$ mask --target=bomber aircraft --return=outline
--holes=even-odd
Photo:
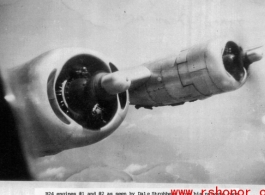
[[[237,1],[178,1],[170,0],[161,2],[150,0],[133,1],[105,0],[74,1],[68,0],[52,1],[18,0],[0,0],[0,7],[0,64],[0,92],[1,102],[0,122],[1,126],[0,143],[0,179],[28,180],[113,181],[121,180],[142,182],[231,183],[263,183],[265,136],[264,129],[265,119],[263,101],[265,93],[262,83],[264,81],[263,56],[264,23],[264,5],[262,1],[244,1],[239,5]]]

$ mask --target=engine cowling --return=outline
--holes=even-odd
[[[43,156],[57,153],[63,150],[92,144],[103,139],[112,133],[122,122],[128,110],[129,98],[128,91],[114,95],[109,94],[100,89],[99,81],[102,76],[112,72],[118,71],[116,67],[102,56],[92,51],[79,48],[65,48],[48,52],[17,68],[12,70],[8,79],[7,86],[6,100],[10,103],[18,120],[18,127],[25,141],[26,151],[31,152],[33,156]]]
[[[150,108],[154,106],[176,105],[180,105],[186,102],[194,101],[200,99],[204,99],[214,95],[238,89],[245,83],[248,75],[247,71],[249,64],[260,59],[262,57],[258,54],[253,54],[253,60],[247,57],[251,55],[246,55],[238,44],[228,39],[219,39],[196,45],[188,49],[182,50],[177,54],[166,58],[141,65],[146,68],[151,72],[151,76],[145,82],[145,83],[135,87],[130,88],[130,96],[131,104],[141,107]]]

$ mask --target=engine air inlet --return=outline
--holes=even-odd
[[[243,58],[243,52],[241,47],[240,47],[235,43],[231,41],[230,41],[228,42],[227,42],[224,50],[222,58],[223,58],[223,63],[225,68],[228,73],[232,75],[235,79],[235,80],[239,81],[243,78],[245,73],[244,69]]]

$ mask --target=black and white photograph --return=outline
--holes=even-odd
[[[162,1],[156,0],[0,0],[0,77],[1,81],[0,176],[0,181],[57,182],[77,182],[149,184],[200,184],[265,185],[265,70],[264,50],[265,38],[265,0],[166,0]],[[253,195],[246,192],[238,195]]]

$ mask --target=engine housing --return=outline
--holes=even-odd
[[[209,41],[203,44],[199,44],[187,49],[180,51],[178,55],[173,55],[167,58],[148,63],[141,65],[150,70],[151,74],[150,78],[143,84],[130,89],[130,102],[137,107],[143,107],[150,108],[154,106],[179,105],[200,99],[204,99],[213,95],[229,91],[235,90],[242,86],[245,82],[247,77],[247,73],[246,69],[243,65],[242,56],[242,49],[234,42],[227,40],[218,39],[213,41]]]
[[[117,71],[117,68],[103,56],[87,49],[79,48],[64,48],[48,52],[17,68],[10,71],[6,84],[6,98],[14,111],[17,119],[19,128],[24,141],[25,151],[31,152],[33,156],[41,156],[54,154],[66,149],[88,145],[100,141],[112,133],[122,122],[125,117],[128,110],[129,100],[128,90],[120,94],[109,97],[100,98],[102,94],[96,94],[93,86],[97,80],[97,75]],[[66,91],[70,84],[71,91]],[[85,100],[80,99],[80,97],[89,98]],[[67,94],[71,93],[70,100]],[[100,120],[97,122],[93,122],[93,120]],[[75,95],[80,92],[79,96]]]

